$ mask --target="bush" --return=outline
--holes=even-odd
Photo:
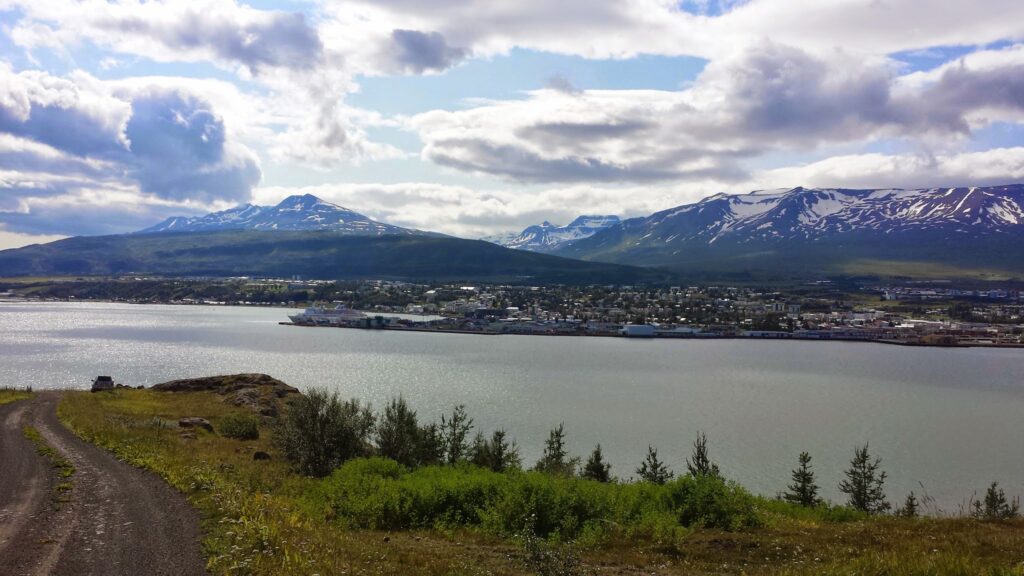
[[[369,406],[364,406],[357,400],[342,402],[337,393],[330,393],[323,389],[313,388],[291,402],[286,413],[275,430],[275,441],[298,472],[305,475],[321,477],[330,474],[332,470],[349,459],[368,455],[372,453],[369,437],[375,421]]]
[[[499,473],[469,465],[424,467],[412,471],[391,460],[375,458],[349,461],[306,493],[308,509],[323,513],[349,528],[389,529],[442,528],[468,527],[503,536],[516,535],[526,530],[541,537],[555,537],[563,541],[585,536],[592,541],[611,526],[634,535],[664,535],[694,525],[730,530],[760,525],[752,496],[740,487],[716,477],[683,477],[661,486],[649,483],[614,484],[536,472],[511,471]]]
[[[222,419],[218,427],[220,434],[226,437],[241,440],[254,440],[259,438],[258,420],[255,416],[242,414],[230,414]]]

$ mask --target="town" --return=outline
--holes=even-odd
[[[1004,288],[967,288],[933,284],[837,285],[828,280],[783,289],[734,286],[548,286],[476,285],[390,281],[338,281],[240,278],[212,279],[124,278],[113,280],[44,281],[0,284],[0,297],[48,300],[99,300],[136,303],[309,307],[313,312],[309,317],[293,317],[293,324],[467,333],[658,338],[726,338],[856,340],[909,345],[960,346],[1024,346],[1024,301],[1020,290]],[[363,313],[358,317],[316,315],[339,306]]]

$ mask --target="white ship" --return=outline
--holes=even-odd
[[[288,316],[294,324],[311,325],[317,325],[334,326],[346,324],[350,322],[364,320],[368,318],[364,313],[354,310],[348,308],[343,305],[339,305],[333,309],[321,307],[310,307],[301,313]]]

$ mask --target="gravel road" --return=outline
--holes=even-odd
[[[105,451],[79,439],[59,422],[55,412],[61,393],[43,392],[28,400],[0,406],[0,576],[87,575],[165,575],[184,576],[205,574],[198,515],[184,497],[155,475],[123,463]],[[48,443],[75,466],[71,491],[58,492],[58,484],[65,481],[23,434],[23,426],[34,426]]]

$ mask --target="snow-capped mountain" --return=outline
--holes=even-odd
[[[578,217],[566,226],[558,226],[546,221],[539,225],[529,226],[518,234],[499,235],[483,239],[506,247],[544,253],[551,252],[562,248],[578,240],[589,237],[601,230],[620,223],[619,216],[611,215],[584,215]]]
[[[758,191],[742,195],[719,194],[700,201],[656,213],[648,217],[630,219],[557,251],[564,256],[624,262],[640,262],[672,265],[699,259],[732,258],[754,262],[758,254],[776,256],[788,252],[824,251],[828,246],[834,248],[836,258],[848,258],[873,252],[872,257],[883,258],[898,253],[909,258],[940,260],[943,252],[967,254],[994,250],[1000,254],[981,254],[981,259],[997,255],[1001,261],[1013,256],[1000,246],[999,240],[1024,239],[1024,184],[988,187],[917,189],[874,189],[866,190],[797,188],[784,190]],[[1017,252],[1019,243],[1001,242]],[[1024,266],[1024,257],[1016,257]]]
[[[142,230],[137,233],[216,231],[220,230],[241,229],[293,231],[304,230],[327,230],[358,235],[391,235],[426,234],[419,231],[399,227],[376,221],[346,208],[330,203],[310,194],[290,196],[275,206],[261,206],[247,204],[223,211],[195,217],[172,217],[154,226]]]

